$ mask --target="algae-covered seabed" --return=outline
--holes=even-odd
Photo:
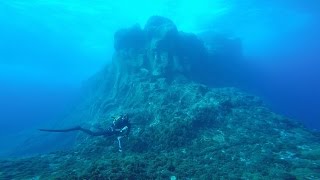
[[[271,112],[259,98],[241,91],[235,88],[212,88],[205,84],[215,84],[217,79],[225,75],[218,63],[224,60],[231,66],[235,65],[236,61],[239,57],[238,50],[226,51],[225,47],[236,46],[237,42],[226,39],[218,44],[206,44],[195,35],[179,32],[174,24],[168,19],[156,16],[151,18],[142,30],[138,25],[128,29],[119,30],[115,35],[115,52],[112,63],[106,67],[89,80],[84,87],[85,93],[83,100],[71,114],[90,124],[105,127],[111,122],[110,116],[124,112],[129,114],[130,118],[134,125],[131,134],[123,140],[123,153],[117,152],[117,145],[114,137],[109,138],[99,137],[88,137],[79,133],[74,149],[18,159],[0,160],[0,179],[188,179],[320,179],[320,137],[318,133],[309,131],[298,123],[287,118]],[[230,57],[230,53],[238,54]],[[223,49],[223,53],[218,50]]]

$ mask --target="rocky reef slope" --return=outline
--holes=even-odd
[[[179,32],[174,24],[168,19],[156,16],[151,18],[143,29],[138,26],[118,31],[115,35],[115,52],[112,63],[88,81],[85,86],[86,92],[85,99],[73,113],[88,124],[106,128],[111,121],[110,117],[115,114],[128,113],[134,125],[130,136],[122,141],[124,152],[118,153],[115,138],[89,137],[80,133],[72,150],[13,160],[9,159],[0,161],[0,177],[7,179],[26,179],[30,178],[51,179],[187,179],[320,179],[320,152],[319,135],[306,129],[299,124],[284,117],[271,112],[258,97],[242,92],[235,88],[211,88],[205,84],[214,84],[214,79],[219,79],[219,67],[214,58],[219,52],[210,50],[196,35]],[[241,56],[236,48],[237,56],[229,56],[232,60]]]

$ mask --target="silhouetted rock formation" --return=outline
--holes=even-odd
[[[137,25],[131,28],[118,31],[115,35],[115,48],[116,50],[114,66],[125,68],[122,72],[126,72],[132,75],[144,76],[146,78],[156,78],[163,77],[169,80],[173,80],[177,78],[181,75],[190,79],[195,77],[191,75],[196,75],[195,71],[201,67],[203,68],[207,60],[207,52],[202,42],[193,34],[180,33],[171,20],[162,17],[154,16],[147,23],[144,29],[140,29]]]
[[[98,124],[102,127],[106,127],[111,121],[110,117],[115,114],[128,113],[134,125],[132,132],[128,138],[123,140],[124,154],[116,152],[115,138],[89,138],[83,134],[79,135],[76,148],[68,152],[58,152],[38,157],[29,158],[18,161],[0,161],[0,177],[9,178],[15,177],[16,173],[20,171],[16,178],[30,178],[38,176],[42,178],[81,179],[167,179],[177,177],[181,179],[218,179],[222,177],[226,179],[299,179],[308,178],[315,179],[319,178],[320,160],[320,152],[319,138],[297,123],[270,111],[259,98],[242,92],[234,88],[211,88],[198,82],[204,82],[203,76],[197,74],[203,70],[206,74],[209,54],[203,43],[195,35],[179,32],[174,24],[168,19],[156,16],[150,18],[143,30],[138,26],[118,31],[115,35],[115,52],[112,64],[92,78],[87,84],[87,97],[74,114],[82,114],[87,120],[89,124]],[[37,166],[30,166],[31,162]]]

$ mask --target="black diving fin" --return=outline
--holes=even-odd
[[[76,126],[76,127],[65,129],[38,129],[39,131],[52,132],[65,132],[76,131],[81,130],[83,129],[79,126]]]

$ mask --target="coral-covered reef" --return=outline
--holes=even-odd
[[[115,52],[112,63],[94,76],[85,85],[86,94],[83,101],[73,113],[83,116],[89,124],[105,127],[111,122],[110,117],[115,114],[128,113],[134,125],[130,136],[123,140],[123,153],[118,153],[115,138],[89,137],[83,134],[79,134],[74,149],[20,159],[0,160],[0,178],[9,179],[166,179],[320,179],[320,139],[319,135],[306,129],[298,123],[270,111],[258,97],[246,93],[234,88],[213,88],[207,85],[208,81],[220,77],[211,77],[219,67],[214,61],[214,53],[219,54],[218,50],[208,49],[208,46],[195,35],[179,32],[173,22],[166,18],[154,16],[147,23],[143,30],[137,25],[128,29],[119,30],[115,35]],[[229,56],[235,58],[239,58],[239,49],[235,47],[236,56]]]

